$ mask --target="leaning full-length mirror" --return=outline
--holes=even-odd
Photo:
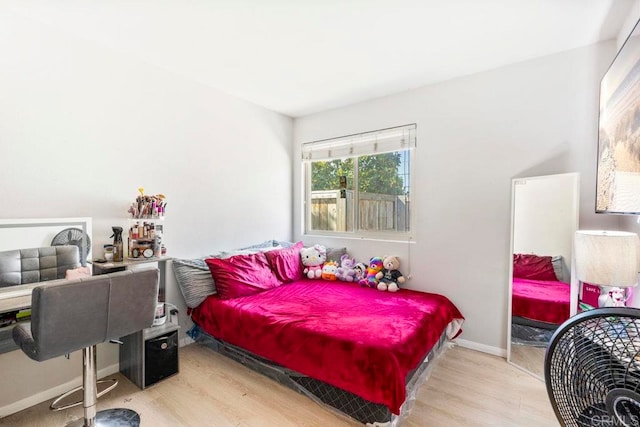
[[[514,179],[512,185],[512,272],[509,285],[510,295],[510,320],[508,330],[508,361],[543,379],[544,375],[544,354],[548,343],[555,329],[571,315],[571,270],[573,255],[573,236],[578,227],[579,173],[563,174]]]

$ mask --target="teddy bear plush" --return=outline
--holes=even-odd
[[[322,275],[322,267],[326,260],[326,247],[317,244],[311,247],[301,249],[300,254],[302,263],[305,267],[303,273],[310,279],[319,279]]]
[[[403,284],[405,282],[405,278],[399,270],[400,262],[398,258],[394,256],[386,256],[383,261],[383,269],[376,274],[376,278],[378,279],[377,290],[384,291],[395,292],[399,290],[399,284]]]
[[[369,262],[369,266],[367,267],[365,277],[359,281],[359,284],[364,287],[377,288],[378,280],[376,276],[383,268],[383,261],[381,257],[372,257]]]
[[[349,258],[349,254],[345,254],[341,256],[341,265],[337,269],[336,274],[336,278],[342,281],[353,282],[356,277],[356,271],[355,269],[356,263],[354,258]]]
[[[323,265],[322,270],[321,278],[325,280],[328,280],[333,281],[337,280],[337,275],[336,273],[338,269],[338,266],[336,262],[332,261],[328,261]]]

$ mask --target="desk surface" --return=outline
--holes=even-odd
[[[114,262],[116,261],[107,262],[103,262],[89,261],[94,267],[102,270],[133,266],[147,263],[158,262],[165,262],[173,258],[165,256],[163,257],[139,258],[126,258],[122,261]]]
[[[31,296],[33,288],[46,282],[38,282],[33,284],[10,286],[11,287],[0,288],[0,313],[14,311],[31,307]],[[55,282],[54,280],[49,282]]]
[[[55,281],[39,282],[30,284],[13,286],[0,288],[0,313],[19,310],[31,306],[31,295],[33,288],[41,284],[56,282]],[[125,267],[154,262],[164,263],[172,258],[170,257],[159,257],[161,258],[135,259],[126,259],[121,262],[116,262],[98,263],[92,262],[95,268],[102,270],[107,270],[121,267]]]

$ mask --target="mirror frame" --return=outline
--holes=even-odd
[[[570,284],[570,317],[574,316],[577,311],[578,290],[577,281],[575,277],[574,236],[579,226],[579,221],[580,207],[579,203],[580,197],[580,174],[577,172],[565,173],[536,176],[516,178],[512,178],[511,199],[511,214],[509,264],[508,277],[507,331],[507,362],[521,370],[539,379],[544,382],[544,377],[537,374],[512,361],[511,335],[512,331],[512,302],[513,280],[513,264],[515,220],[516,194],[516,187],[524,181],[531,180],[548,179],[560,177],[572,178],[574,181],[574,187],[573,204],[575,215],[574,227],[571,231],[571,259],[569,260],[571,273]]]

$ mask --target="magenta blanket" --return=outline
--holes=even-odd
[[[570,285],[566,283],[557,281],[547,281],[513,278],[512,305],[512,315],[529,319],[556,324],[562,323],[569,318],[570,312]]]
[[[192,314],[193,320],[212,336],[240,347],[283,366],[353,393],[372,402],[385,405],[397,415],[406,395],[405,379],[409,371],[414,369],[435,344],[451,322],[448,331],[451,339],[459,333],[463,317],[457,308],[444,296],[401,289],[398,293],[387,293],[345,282],[333,282],[305,279],[249,296],[225,300],[210,295]]]

